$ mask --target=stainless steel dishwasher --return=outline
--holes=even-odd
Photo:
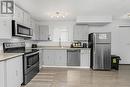
[[[67,51],[67,66],[80,66],[80,50],[70,49],[68,50]]]

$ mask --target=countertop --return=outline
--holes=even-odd
[[[53,46],[39,46],[36,48],[26,48],[29,49],[37,49],[41,50],[39,49],[48,50],[69,50],[69,49],[71,50],[80,49],[78,50],[83,49],[90,50],[90,48],[72,48],[65,46],[67,47],[63,47]]]
[[[15,57],[23,55],[25,53],[0,53],[0,61],[4,61],[12,58],[16,58]]]

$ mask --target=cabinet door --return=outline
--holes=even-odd
[[[23,24],[24,22],[24,14],[23,10],[16,6],[15,5],[15,10],[14,19],[18,22],[16,23]]]
[[[26,27],[30,27],[30,15],[28,13],[24,12],[24,24]]]
[[[5,82],[5,78],[4,75],[5,77],[5,72],[4,61],[2,62],[0,62],[0,87],[5,87],[5,86],[4,82],[5,84],[4,80]]]
[[[80,61],[81,66],[86,67],[88,67],[89,69],[90,65],[90,51],[88,50],[81,50]]]
[[[12,58],[14,59],[7,60],[6,63],[6,71],[7,75],[6,73],[7,79],[6,78],[7,82],[7,87],[17,87],[17,79],[18,73],[16,67],[17,69],[17,64],[16,66],[17,62],[16,58]]]
[[[89,33],[88,29],[88,25],[75,25],[73,31],[74,32],[73,35],[73,40],[88,40],[88,31]]]
[[[32,26],[33,31],[33,35],[32,40],[39,40],[39,26],[33,19],[33,28]]]
[[[20,86],[23,82],[23,67],[22,56],[20,56],[16,58],[17,60],[17,86],[20,87]]]
[[[55,66],[66,66],[67,64],[67,51],[65,50],[55,50],[56,54],[55,62]]]
[[[42,68],[43,62],[43,50],[39,50],[39,64],[40,68]]]
[[[20,87],[20,86],[22,82],[22,76],[23,78],[22,74],[23,76],[22,65],[22,56],[21,56],[14,58],[6,61],[6,73],[7,87]]]
[[[40,35],[39,37],[40,31],[39,30],[39,26],[36,22],[35,25],[35,32],[34,30],[35,34],[35,40],[39,40],[39,39]]]
[[[56,56],[54,52],[56,51],[52,50],[44,50],[43,54],[44,56],[44,65],[48,66],[52,66],[56,63],[54,61]]]
[[[47,25],[43,25],[41,26],[40,27],[40,40],[48,40],[49,34],[49,26]]]
[[[0,17],[0,39],[11,39],[12,35],[11,23],[11,19],[8,17]]]

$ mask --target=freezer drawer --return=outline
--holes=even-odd
[[[80,66],[80,50],[67,50],[67,66]]]

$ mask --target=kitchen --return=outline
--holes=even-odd
[[[130,85],[129,83],[130,79],[129,75],[130,71],[129,65],[130,63],[130,56],[129,52],[130,42],[127,38],[130,36],[129,32],[130,22],[129,0],[122,1],[118,0],[113,1],[111,0],[57,0],[53,1],[49,0],[14,0],[13,4],[7,1],[13,1],[11,0],[1,0],[4,4],[9,3],[13,5],[13,10],[7,7],[8,11],[1,8],[6,8],[6,6],[1,6],[0,23],[0,78],[0,87],[20,87],[22,83],[22,87],[84,87],[97,87],[102,85],[105,87],[116,87],[114,86],[123,87],[129,87]],[[119,62],[119,70],[111,70],[109,64],[109,70],[95,70],[91,66],[91,62],[93,57],[90,55],[94,52],[91,52],[93,48],[90,48],[89,43],[89,34],[94,32],[97,33],[104,33],[98,36],[102,39],[106,38],[110,40],[111,46],[111,53],[109,55],[115,55],[120,56],[121,60]],[[110,31],[111,39],[108,38],[106,33]],[[12,11],[13,14],[7,13]],[[29,72],[33,70],[35,72]],[[14,80],[11,79],[14,78]]]

